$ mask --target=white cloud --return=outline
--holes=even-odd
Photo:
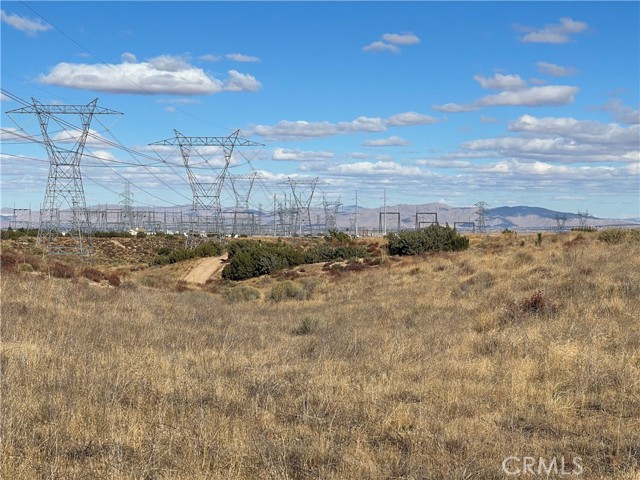
[[[387,119],[386,124],[390,126],[422,125],[436,123],[438,120],[434,117],[417,113],[418,112],[406,112],[402,113],[393,115]]]
[[[61,130],[51,137],[54,142],[63,144],[66,143],[74,143],[78,141],[83,134],[81,130],[77,129],[78,130]],[[86,141],[86,146],[98,147],[96,146],[109,147],[105,138],[100,135],[95,129],[89,129]]]
[[[392,44],[407,45],[417,44],[420,43],[420,39],[415,34],[411,33],[404,33],[400,34],[390,33],[385,33],[382,37],[383,40]]]
[[[207,62],[215,62],[220,60],[222,58],[218,55],[208,54],[206,54],[199,57],[198,56],[199,60]]]
[[[462,160],[434,159],[421,159],[414,162],[418,165],[421,165],[434,168],[466,168],[471,167],[472,163],[468,161]]]
[[[13,127],[2,127],[0,130],[0,140],[4,141],[21,140],[31,140],[32,137],[18,129]]]
[[[104,150],[94,150],[90,152],[91,157],[95,160],[99,159],[102,160],[111,161],[118,160],[117,158],[112,152]]]
[[[528,80],[530,84],[539,86],[547,84],[547,82],[546,80],[534,77],[533,77]]]
[[[343,133],[364,132],[379,132],[386,131],[385,121],[378,117],[371,117],[361,116],[350,122],[338,122],[337,125],[338,131]]]
[[[474,76],[474,78],[482,87],[486,89],[509,90],[519,90],[526,87],[526,82],[518,75],[503,75],[499,73],[490,78],[487,78],[479,74]]]
[[[623,169],[630,175],[635,176],[636,176],[640,175],[640,162],[636,162],[628,165]]]
[[[513,91],[506,91],[496,94],[483,97],[474,103],[480,106],[532,106],[555,105],[562,105],[572,103],[579,88],[572,86],[560,86],[548,85],[550,86],[531,87],[523,90]]]
[[[231,54],[227,54],[224,56],[228,59],[239,62],[260,62],[260,59],[258,57],[252,56],[237,53],[233,53]]]
[[[525,115],[510,124],[509,130],[525,133],[527,136],[494,138],[475,140],[463,144],[462,148],[476,152],[492,153],[498,156],[510,159],[535,160],[557,163],[610,162],[635,162],[640,160],[640,126],[633,126],[626,128],[613,124],[606,125],[590,121],[580,121],[570,118],[538,118]]]
[[[496,118],[488,116],[480,116],[480,121],[483,123],[496,123],[499,121]]]
[[[640,124],[640,110],[635,110],[628,106],[623,104],[618,99],[613,99],[598,109],[609,111],[615,120],[627,124]]]
[[[358,152],[352,152],[347,155],[351,158],[360,160],[367,159],[373,159],[381,161],[391,161],[392,157],[386,154],[377,154]]]
[[[386,33],[382,35],[382,40],[375,41],[363,47],[362,50],[368,52],[383,52],[400,53],[401,50],[399,45],[405,46],[408,45],[412,45],[420,43],[420,38],[414,34],[409,32],[399,34],[395,33]]]
[[[548,43],[557,44],[566,43],[571,40],[571,35],[580,33],[588,29],[587,23],[580,21],[575,21],[569,17],[560,18],[560,23],[554,24],[548,24],[538,30],[533,27],[522,26],[517,28],[522,31],[529,31],[520,40],[525,43]]]
[[[173,113],[177,110],[175,106],[170,105],[168,106],[167,106],[165,110],[169,113]]]
[[[623,145],[640,148],[640,125],[635,125],[628,127],[622,127],[617,124],[605,124],[594,121],[580,121],[570,117],[547,117],[541,118],[528,115],[524,115],[509,124],[509,131],[524,132],[534,134],[542,134],[554,136],[562,136],[572,140],[584,142],[595,145],[615,144],[621,146]]]
[[[347,164],[340,164],[335,166],[329,167],[328,171],[335,174],[362,175],[383,175],[418,176],[423,175],[423,172],[417,167],[406,166],[392,161],[380,161],[376,162],[358,162]]]
[[[363,143],[364,146],[375,147],[400,146],[410,145],[409,141],[398,136],[392,136],[387,138],[381,139],[372,140],[368,140]]]
[[[503,90],[497,94],[487,95],[467,104],[449,103],[441,105],[433,105],[434,110],[442,112],[454,113],[474,111],[482,107],[503,106],[528,106],[532,107],[543,106],[554,106],[572,103],[579,88],[574,86],[547,85],[543,86],[528,87],[526,82],[518,75],[508,75],[496,74],[492,77],[488,78],[478,74],[473,77],[483,88]]]
[[[228,71],[229,77],[225,82],[224,87],[224,91],[231,91],[235,92],[244,91],[254,92],[259,90],[262,85],[254,76],[241,73],[235,70]]]
[[[536,65],[540,73],[546,74],[557,77],[561,77],[572,76],[577,74],[577,70],[573,67],[565,67],[558,65],[550,63],[544,62],[537,62]]]
[[[468,104],[447,103],[442,105],[433,105],[432,108],[437,111],[441,112],[450,113],[456,113],[474,111],[478,110],[478,107],[470,104]]]
[[[398,46],[380,41],[375,41],[363,47],[362,50],[368,52],[386,52],[399,53],[400,49]]]
[[[136,63],[137,61],[135,54],[128,52],[124,52],[121,56],[121,60],[125,63]]]
[[[338,133],[336,125],[329,122],[288,121],[283,120],[272,126],[264,125],[258,125],[249,129],[252,133],[271,140],[290,140],[300,138],[314,138],[334,135]]]
[[[40,83],[79,89],[116,93],[139,94],[202,95],[215,94],[224,91],[255,91],[260,88],[260,83],[253,76],[230,70],[228,79],[224,81],[209,75],[201,69],[189,64],[186,58],[181,56],[162,55],[143,62],[126,61],[120,64],[82,64],[62,63],[56,64],[47,75],[40,75],[38,79]],[[136,57],[127,52],[126,56],[130,60]]]
[[[328,151],[304,151],[297,149],[289,150],[281,148],[276,148],[273,153],[272,159],[278,161],[288,161],[309,162],[324,161],[333,158],[334,154]]]
[[[579,166],[557,165],[547,163],[539,161],[527,162],[509,160],[505,160],[496,163],[476,166],[474,170],[480,172],[488,172],[500,174],[519,175],[525,178],[533,176],[558,177],[594,177],[613,174],[622,170],[621,168],[608,166]]]
[[[16,14],[11,14],[4,11],[6,10],[0,10],[0,21],[10,26],[25,33],[29,36],[34,36],[38,33],[47,31],[52,29],[53,27],[39,19],[32,20],[28,18],[20,16]]]
[[[389,126],[403,126],[427,124],[435,123],[438,119],[414,112],[404,112],[386,118],[361,116],[349,122],[341,121],[336,123],[326,122],[291,121],[283,120],[272,126],[264,125],[258,125],[250,128],[251,133],[272,140],[288,140],[325,137],[340,134],[371,132],[385,132]]]

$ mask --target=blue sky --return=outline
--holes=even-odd
[[[640,3],[636,2],[2,2],[2,89],[30,103],[32,96],[44,104],[86,104],[98,97],[98,105],[125,115],[95,117],[82,166],[87,203],[117,203],[128,179],[137,205],[190,204],[191,191],[178,150],[151,148],[149,144],[174,137],[174,129],[186,136],[226,136],[240,128],[240,136],[266,145],[237,150],[230,171],[233,175],[258,171],[263,178],[250,200],[270,207],[273,195],[283,195],[286,178],[321,178],[326,199],[353,205],[356,189],[362,205],[380,206],[385,188],[390,204],[440,202],[463,207],[485,200],[490,206],[533,205],[569,212],[585,211],[600,217],[640,217],[640,117],[638,112],[640,81]],[[49,166],[45,149],[23,137],[41,138],[35,116],[5,114],[22,104],[2,95],[2,207],[37,207],[42,202]],[[203,149],[197,156],[203,181],[216,175],[220,152]],[[234,202],[231,185],[224,185],[223,206]],[[53,132],[60,141],[70,132],[59,129]],[[114,148],[100,139],[107,139],[126,148]]]

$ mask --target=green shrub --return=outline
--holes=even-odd
[[[243,285],[238,285],[240,286],[233,287],[224,291],[223,295],[226,301],[230,303],[236,303],[248,301],[258,300],[261,298],[261,294],[260,290],[254,287]]]
[[[319,285],[320,285],[321,281],[318,277],[303,277],[298,281],[302,284],[305,291],[305,296],[308,300],[311,298]]]
[[[0,231],[0,238],[4,240],[4,239],[9,240],[16,240],[22,237],[26,236],[33,237],[37,237],[38,233],[38,229],[29,229],[21,228],[13,230],[10,226],[8,229]]]
[[[312,315],[307,315],[302,319],[300,323],[292,332],[296,335],[307,335],[312,334],[323,328],[325,323],[323,318],[321,316],[314,314],[310,314]]]
[[[469,239],[458,234],[456,230],[448,225],[444,226],[436,225],[430,225],[429,227],[419,230],[394,233],[387,235],[388,243],[388,250],[391,255],[416,255],[427,252],[438,251],[454,251],[467,249],[469,245]]]
[[[181,249],[171,250],[166,247],[162,247],[158,249],[158,254],[151,263],[153,265],[164,265],[176,263],[190,259],[222,255],[223,249],[219,243],[208,242],[191,249]]]
[[[225,267],[222,273],[222,278],[237,281],[264,275],[272,274],[285,269],[309,263],[320,263],[338,259],[345,260],[369,256],[364,247],[345,245],[334,247],[326,243],[319,243],[307,249],[297,249],[290,245],[280,241],[275,243],[265,243],[248,240],[239,240],[229,245],[229,262]]]
[[[606,243],[613,244],[617,244],[621,243],[627,239],[629,231],[625,229],[619,228],[608,228],[603,230],[598,233],[597,239]]]
[[[307,296],[304,286],[300,282],[287,280],[277,283],[273,286],[269,297],[276,302],[284,301],[289,299],[304,300]]]
[[[132,237],[131,233],[127,230],[128,231],[121,231],[95,231],[91,234],[96,238],[130,238]]]
[[[334,229],[332,229],[324,236],[327,241],[339,243],[346,243],[351,241],[351,236],[344,232],[340,232]]]

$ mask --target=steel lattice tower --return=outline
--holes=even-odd
[[[32,105],[6,112],[10,114],[35,114],[38,120],[43,140],[49,159],[50,165],[46,190],[40,213],[40,222],[37,242],[44,245],[46,254],[72,254],[84,256],[92,254],[91,228],[81,176],[80,165],[93,115],[122,113],[97,106],[97,98],[86,105],[45,105],[32,98]],[[52,120],[66,131],[73,130],[78,134],[54,139],[49,134],[49,127]],[[79,126],[57,117],[64,115],[79,117]],[[63,235],[72,238],[74,242],[60,242],[59,237]],[[70,210],[70,218],[63,219],[63,210]],[[67,144],[73,145],[68,149]]]
[[[236,202],[235,207],[233,221],[233,234],[243,233],[253,235],[255,228],[254,222],[248,221],[252,218],[249,211],[249,198],[251,194],[255,180],[265,178],[258,176],[258,172],[254,172],[250,174],[233,174],[229,175],[231,182]],[[247,232],[245,227],[249,227]]]
[[[187,246],[195,247],[210,234],[220,237],[224,235],[224,224],[220,199],[223,186],[231,160],[232,154],[235,147],[256,146],[265,146],[262,144],[245,139],[239,137],[239,130],[226,137],[187,137],[175,130],[175,138],[152,143],[151,146],[179,146],[192,191],[193,198],[192,211],[190,217],[190,225],[187,238]],[[208,162],[213,155],[204,156],[198,149],[206,150],[206,147],[215,147],[222,148],[224,156],[223,165],[219,168]],[[204,161],[206,174],[199,174],[190,162],[191,155],[194,150]]]
[[[328,201],[323,194],[323,205],[325,220],[325,226],[326,234],[332,230],[337,230],[337,218],[340,208],[343,204],[340,202],[340,198],[338,197],[337,201],[332,202]]]
[[[292,219],[292,234],[302,234],[302,224],[306,222],[309,230],[309,234],[313,235],[313,225],[311,221],[311,214],[310,207],[316,187],[319,182],[319,176],[312,179],[295,179],[289,178],[285,183],[291,187],[292,195],[295,205],[294,209],[295,215]],[[304,189],[298,187],[309,186],[309,191],[307,195]]]
[[[479,209],[475,213],[477,217],[476,224],[477,229],[479,233],[486,233],[486,217],[487,213],[486,208],[490,205],[483,201],[479,201],[474,205]]]
[[[125,192],[119,195],[123,198],[120,202],[123,206],[122,215],[121,219],[124,227],[126,227],[132,230],[135,228],[135,221],[133,209],[133,194],[131,191],[131,182],[126,180],[125,187]]]

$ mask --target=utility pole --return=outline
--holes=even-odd
[[[273,217],[273,233],[274,237],[277,237],[277,211],[276,194],[274,194],[273,197],[274,204]]]
[[[386,217],[387,219],[387,215],[386,200],[387,202],[386,193],[386,187],[384,190],[384,199],[383,222],[383,236],[386,236],[387,232],[387,222]]]
[[[355,196],[355,237],[358,237],[358,193],[356,189]]]

